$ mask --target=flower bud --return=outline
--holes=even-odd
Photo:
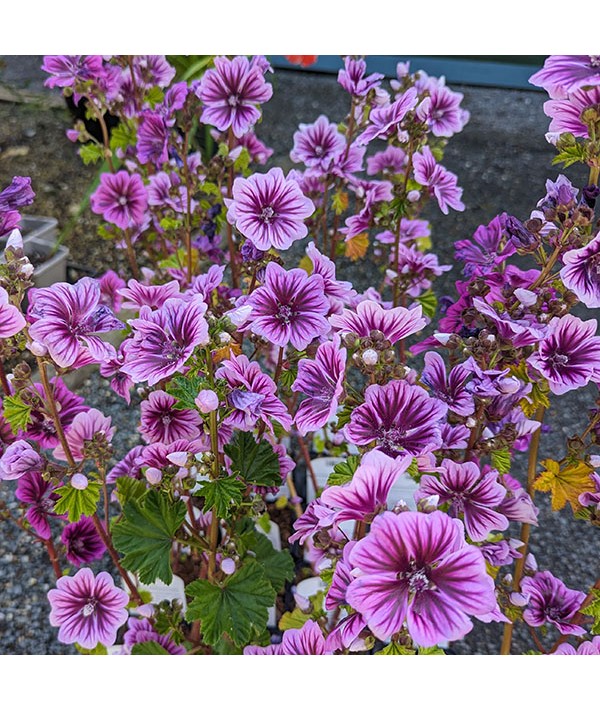
[[[210,389],[204,389],[200,391],[195,399],[195,403],[200,411],[205,414],[213,411],[217,409],[219,405],[219,399],[216,393]]]
[[[39,454],[33,449],[29,443],[23,440],[18,440],[8,446],[0,459],[0,479],[5,480],[16,480],[28,472],[38,470],[42,467],[43,461]]]
[[[520,220],[513,216],[509,215],[506,219],[505,228],[513,245],[519,250],[532,251],[538,247],[539,243],[539,237],[527,229]]]
[[[145,473],[145,476],[148,482],[152,485],[157,485],[161,482],[162,478],[162,471],[154,467],[148,467]]]
[[[370,348],[366,350],[362,353],[362,360],[364,364],[368,366],[372,366],[376,365],[379,359],[379,356],[376,350]]]
[[[537,294],[527,289],[522,288],[518,288],[513,291],[516,297],[522,305],[526,306],[530,306],[534,305],[537,301]]]
[[[221,561],[220,568],[226,575],[230,575],[234,573],[236,569],[236,565],[235,561],[231,558],[226,558]]]
[[[31,353],[35,356],[41,357],[45,356],[48,352],[47,347],[38,341],[32,341],[27,343],[27,346]]]
[[[418,201],[420,197],[420,192],[417,190],[412,190],[407,193],[407,198],[409,202],[413,203]]]
[[[72,476],[71,481],[71,486],[78,490],[84,490],[88,487],[89,483],[88,479],[85,475],[80,473],[77,473]]]

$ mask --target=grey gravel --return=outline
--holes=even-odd
[[[464,187],[465,212],[444,216],[432,208],[428,214],[433,226],[433,244],[441,263],[453,263],[453,241],[469,237],[480,223],[486,223],[502,210],[525,220],[544,191],[545,180],[555,179],[560,170],[550,164],[555,150],[543,139],[549,123],[543,112],[544,93],[454,85],[465,95],[463,104],[471,113],[471,120],[462,133],[449,141],[444,164],[459,176],[459,184]],[[2,524],[0,539],[0,654],[70,654],[74,650],[57,642],[55,629],[49,626],[46,593],[53,584],[52,573],[45,560],[45,550],[30,544],[27,536],[10,525]],[[60,136],[68,126],[68,116],[59,109],[41,106],[33,112],[9,103],[0,103],[0,125],[25,123],[20,141],[31,139],[29,153],[9,161],[0,161],[0,183],[5,184],[12,174],[35,175],[46,167],[40,137],[52,132],[53,177],[47,183],[48,198],[62,228],[87,187],[80,175],[94,177],[90,170],[78,171],[72,145]],[[342,120],[348,105],[333,76],[279,70],[271,79],[274,89],[273,99],[265,106],[263,123],[257,129],[258,136],[276,150],[271,163],[292,168],[289,152],[298,122],[312,122],[323,112],[333,120]],[[600,530],[574,518],[567,512],[551,512],[547,495],[538,495],[536,502],[540,509],[540,527],[532,531],[531,548],[541,568],[549,569],[571,587],[584,589],[600,576]],[[567,436],[583,431],[587,423],[586,412],[596,396],[592,388],[561,396],[559,409],[551,410],[547,422],[551,430],[542,437],[541,456],[562,457]],[[112,417],[116,430],[114,441],[116,455],[121,456],[139,441],[135,431],[136,401],[128,408],[96,374],[78,388],[90,404]],[[102,263],[103,248],[107,266],[114,266],[114,253],[94,237],[95,216],[85,215],[68,244],[83,264]],[[497,654],[500,645],[501,625],[476,623],[472,635],[450,647],[457,654]],[[41,57],[23,58],[3,57],[8,67],[3,80],[30,92],[43,92],[38,69]],[[348,265],[347,273],[359,290],[375,282],[376,274],[363,265]],[[526,631],[517,625],[513,650],[520,653],[533,647]],[[457,275],[454,270],[436,282],[437,293],[450,292]],[[575,184],[584,185],[586,172],[575,167],[565,171]],[[513,473],[523,482],[525,467],[523,455],[517,459]],[[13,485],[5,482],[0,489],[0,497],[10,502]],[[13,143],[0,135],[0,154]],[[38,201],[44,200],[44,190],[38,191]]]

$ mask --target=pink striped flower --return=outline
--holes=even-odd
[[[343,382],[345,373],[346,355],[346,348],[340,348],[340,338],[336,335],[333,342],[327,342],[320,345],[313,361],[305,357],[298,362],[298,375],[290,390],[302,393],[307,396],[300,404],[296,413],[294,423],[303,437],[308,432],[313,432],[326,424],[333,416],[337,409],[339,399],[343,392]]]
[[[472,628],[471,615],[484,615],[495,610],[497,605],[493,579],[487,574],[484,556],[477,547],[466,544],[461,523],[441,512],[425,513],[405,512],[398,515],[385,511],[373,521],[369,534],[355,544],[349,556],[349,564],[359,569],[359,576],[349,583],[346,595],[347,602],[361,614],[375,636],[383,640],[400,631],[405,622],[412,638],[419,646],[430,647],[443,641],[462,639]]]
[[[126,622],[128,615],[126,607],[129,601],[129,595],[123,590],[116,586],[110,574],[106,572],[100,572],[96,577],[90,568],[82,568],[73,576],[63,576],[56,581],[56,589],[48,591],[48,598],[51,606],[50,624],[59,627],[58,640],[66,644],[76,643],[86,649],[94,649],[99,643],[107,647],[115,644],[118,629]]]
[[[160,441],[167,444],[180,439],[197,439],[200,435],[202,421],[200,415],[194,410],[176,408],[177,399],[164,391],[154,391],[149,394],[148,399],[141,402],[141,421],[139,430],[145,442],[151,443]]]
[[[422,309],[420,305],[412,309],[401,307],[387,309],[371,299],[365,299],[357,304],[355,312],[345,308],[341,314],[335,314],[329,317],[329,322],[334,329],[342,334],[354,333],[360,338],[370,337],[372,331],[381,331],[385,337],[392,344],[413,334],[422,329],[426,324],[426,320],[422,315]]]

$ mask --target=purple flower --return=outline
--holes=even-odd
[[[425,145],[420,152],[415,153],[413,160],[415,178],[420,184],[429,188],[429,192],[435,197],[443,214],[448,214],[448,207],[458,211],[463,211],[465,207],[461,199],[463,190],[457,186],[457,177],[441,165],[437,164],[429,147]]]
[[[583,122],[582,115],[587,108],[600,106],[600,86],[596,86],[588,91],[580,89],[568,94],[564,99],[557,99],[544,102],[544,113],[552,119],[549,126],[549,131],[559,133],[569,132],[577,137],[588,138],[590,131],[589,125]]]
[[[446,373],[446,366],[442,357],[433,350],[425,354],[425,364],[421,376],[421,381],[431,389],[434,396],[447,404],[449,410],[461,416],[467,416],[473,413],[475,409],[473,395],[466,389],[466,382],[471,373],[463,365],[459,364],[452,368],[449,374]]]
[[[223,378],[232,390],[228,396],[228,401],[233,410],[229,416],[224,420],[224,424],[245,431],[251,431],[260,419],[272,433],[273,429],[270,418],[276,419],[286,431],[290,429],[292,420],[285,406],[276,396],[277,386],[269,376],[262,372],[258,363],[249,361],[248,357],[244,355],[238,355],[224,361],[216,373],[216,378]]]
[[[273,154],[273,149],[269,148],[258,138],[254,132],[249,131],[238,139],[238,144],[246,148],[250,156],[251,161],[264,166]]]
[[[66,551],[66,556],[70,563],[76,566],[87,565],[92,562],[101,559],[106,550],[106,547],[101,538],[91,518],[84,516],[78,522],[66,524],[61,534],[61,540],[65,547]]]
[[[18,479],[28,472],[35,471],[39,471],[43,465],[43,461],[39,454],[33,449],[29,443],[24,440],[17,440],[8,446],[0,458],[0,480],[13,480]]]
[[[291,387],[292,392],[300,392],[307,396],[300,404],[296,413],[294,422],[302,437],[308,432],[314,432],[327,423],[334,415],[337,409],[339,399],[343,392],[343,382],[345,373],[346,357],[346,348],[340,348],[340,338],[336,335],[333,341],[322,343],[318,348],[314,360],[304,358],[299,361],[297,378]]]
[[[257,289],[246,299],[244,306],[252,307],[249,328],[252,332],[265,338],[273,344],[283,347],[290,343],[298,350],[303,350],[316,338],[328,333],[330,326],[325,317],[329,310],[329,301],[325,295],[323,278],[319,274],[308,275],[303,269],[292,269],[288,271],[274,262],[270,262],[266,269],[263,285]]]
[[[442,512],[428,514],[407,512],[397,515],[385,511],[374,520],[368,535],[354,546],[349,557],[349,563],[363,573],[349,584],[346,596],[348,603],[361,613],[374,635],[383,640],[400,631],[405,622],[412,638],[419,646],[432,647],[442,641],[462,639],[473,627],[468,615],[483,615],[494,610],[496,605],[493,580],[486,572],[485,560],[479,548],[465,544],[462,525]]]
[[[204,317],[207,307],[204,301],[199,295],[195,295],[191,300],[185,301],[176,298],[168,299],[158,310],[153,311],[147,306],[141,306],[139,318],[129,320],[135,334],[125,350],[125,362],[121,369],[132,377],[135,382],[147,382],[151,386],[181,370],[196,346],[208,344],[208,325]]]
[[[93,213],[102,215],[106,221],[114,224],[124,230],[133,226],[138,226],[143,223],[148,202],[147,194],[141,177],[136,173],[131,175],[123,169],[114,174],[110,173],[102,173],[99,186],[89,199]]]
[[[122,308],[127,309],[132,309],[138,311],[142,306],[146,306],[152,309],[160,309],[168,299],[179,296],[179,284],[175,281],[168,282],[160,285],[143,284],[134,279],[130,279],[125,287],[118,290],[119,295],[123,298]]]
[[[84,82],[90,80],[97,80],[99,76],[104,75],[104,70],[102,57],[97,55],[45,55],[41,69],[53,76],[45,80],[45,85],[51,88],[58,87],[69,87],[74,86],[77,81]]]
[[[135,644],[147,642],[155,642],[165,649],[169,655],[186,655],[186,649],[183,645],[179,645],[174,642],[171,637],[171,631],[167,634],[159,634],[152,625],[151,621],[145,618],[140,618],[130,617],[128,621],[128,628],[124,635],[123,642],[127,653],[130,653]]]
[[[415,299],[424,291],[430,288],[432,284],[431,280],[432,276],[438,276],[452,269],[452,265],[439,265],[437,254],[425,253],[415,247],[399,244],[397,255],[395,249],[390,250],[390,268],[400,276],[403,282],[407,284],[405,288],[407,294]]]
[[[594,55],[554,55],[547,58],[542,69],[532,75],[528,81],[535,86],[542,87],[550,94],[551,98],[561,98],[574,91],[583,87],[600,85],[600,56]]]
[[[199,392],[194,401],[199,410],[203,413],[207,414],[219,408],[219,398],[216,392],[210,389],[201,389]]]
[[[11,184],[0,192],[0,212],[12,211],[31,204],[35,198],[35,194],[31,187],[31,177],[25,177],[17,176],[12,178]]]
[[[536,572],[534,576],[525,578],[521,583],[521,592],[527,601],[523,617],[524,621],[532,627],[537,627],[547,624],[552,624],[563,634],[583,635],[586,629],[569,621],[577,614],[585,599],[585,593],[570,589],[559,579],[554,576],[548,571]]]
[[[581,505],[585,507],[589,507],[591,506],[596,507],[600,514],[600,475],[594,472],[589,475],[596,490],[590,492],[586,491],[578,496],[578,500]]]
[[[280,250],[287,250],[294,241],[304,238],[308,230],[304,220],[314,212],[315,207],[312,201],[304,196],[296,181],[285,177],[281,168],[273,168],[265,174],[254,173],[248,178],[236,178],[233,185],[233,199],[224,199],[228,208],[227,219],[232,224],[259,249],[266,251],[274,247]]]
[[[407,157],[405,153],[401,148],[389,145],[384,151],[378,152],[372,156],[367,158],[367,175],[375,175],[381,172],[395,174],[399,173],[406,167]]]
[[[336,270],[335,263],[325,255],[321,254],[313,242],[310,242],[306,249],[306,254],[311,260],[313,267],[312,274],[317,274],[323,277],[324,285],[324,291],[330,302],[331,311],[336,313],[341,311],[344,303],[349,303],[351,299],[355,297],[356,293],[352,286],[351,282],[345,281],[339,281],[336,277]]]
[[[509,520],[538,526],[538,508],[534,505],[530,495],[526,491],[517,480],[508,474],[503,474],[501,481],[506,490],[506,496],[499,506],[496,507],[498,512],[506,516]]]
[[[339,133],[336,124],[331,123],[325,115],[321,115],[313,124],[299,124],[299,130],[293,134],[294,146],[290,154],[291,161],[304,163],[307,167],[324,173],[328,171],[333,161],[346,150],[346,142],[343,135]]]
[[[442,462],[439,478],[432,475],[423,475],[416,496],[420,499],[438,495],[440,504],[450,503],[449,514],[457,518],[462,514],[467,533],[473,541],[483,541],[491,531],[505,530],[509,524],[508,519],[494,509],[504,500],[506,492],[504,488],[498,481],[498,474],[494,469],[484,474],[474,462],[458,463],[445,458]]]
[[[355,59],[347,55],[344,59],[344,69],[340,69],[338,73],[338,83],[349,93],[354,96],[363,97],[367,95],[370,90],[378,86],[385,75],[378,73],[374,73],[365,77],[366,71],[366,63],[364,59]]]
[[[199,293],[207,304],[211,304],[212,292],[222,284],[225,266],[212,265],[206,273],[194,277],[187,294],[192,294]]]
[[[51,538],[52,532],[48,519],[52,517],[59,518],[54,512],[54,505],[59,497],[54,493],[55,487],[51,482],[45,480],[39,471],[32,471],[20,477],[14,494],[18,500],[28,505],[26,517],[36,534],[45,540]]]
[[[426,320],[422,315],[422,309],[420,305],[412,309],[401,307],[386,309],[375,301],[367,299],[358,303],[355,312],[345,308],[341,314],[333,314],[329,319],[331,326],[342,334],[355,333],[361,338],[369,338],[372,331],[381,331],[386,339],[392,344],[413,334],[422,329],[426,324]]]
[[[397,100],[393,103],[387,106],[373,109],[369,116],[369,120],[370,124],[364,132],[360,134],[356,140],[357,145],[366,145],[375,138],[387,138],[399,128],[401,122],[409,111],[415,108],[418,101],[417,90],[412,86]]]
[[[387,501],[391,488],[401,474],[406,472],[413,459],[412,455],[407,455],[394,459],[377,450],[373,450],[363,457],[350,482],[342,486],[332,486],[325,489],[320,497],[323,504],[337,511],[335,518],[337,523],[349,520],[355,520],[370,521],[373,516],[387,509]]]
[[[148,399],[141,402],[141,422],[139,430],[145,442],[150,443],[160,441],[167,444],[180,439],[195,439],[199,437],[202,421],[199,414],[194,410],[176,408],[178,400],[164,391],[154,391],[149,394]]]
[[[528,362],[548,380],[550,389],[555,395],[585,386],[591,379],[595,379],[600,372],[600,337],[596,336],[597,322],[593,319],[584,322],[576,316],[568,314],[559,318],[555,317],[549,322],[549,333],[539,344],[539,350],[528,357]]]
[[[503,245],[502,241],[505,237],[504,228],[504,215],[498,215],[486,226],[482,225],[478,227],[473,236],[472,240],[460,240],[455,242],[455,257],[465,263],[464,272],[468,277],[474,274],[488,274],[515,252],[515,247],[509,239]]]
[[[9,234],[20,225],[21,217],[20,213],[16,211],[12,211],[4,212],[0,211],[0,237],[4,237],[5,235]]]
[[[579,644],[576,650],[570,643],[563,643],[559,645],[554,653],[556,655],[600,655],[600,636],[596,636],[590,641],[585,641]]]
[[[112,270],[107,270],[99,279],[99,283],[101,295],[100,301],[112,311],[117,312],[121,309],[122,298],[119,292],[120,289],[125,287],[125,281],[119,277],[117,273]]]
[[[590,308],[596,308],[600,306],[600,234],[598,232],[588,244],[581,248],[568,251],[562,257],[565,266],[560,270],[560,277],[567,288],[574,292],[581,302]]]
[[[253,66],[245,56],[236,56],[232,60],[221,56],[214,59],[215,67],[205,72],[195,94],[203,101],[203,108],[200,120],[204,123],[212,124],[221,131],[225,131],[231,127],[235,136],[239,138],[251,128],[260,118],[260,111],[258,105],[269,100],[272,95],[272,87],[265,80],[262,70],[257,66]]]
[[[244,655],[322,655],[332,653],[325,650],[325,641],[323,633],[318,624],[312,620],[307,620],[301,629],[289,629],[284,632],[281,643],[264,647],[260,647],[251,645],[244,647]]]
[[[446,413],[447,405],[429,396],[422,388],[400,380],[394,380],[383,386],[372,384],[365,391],[365,402],[352,412],[350,422],[343,428],[348,441],[359,446],[364,446],[374,442],[378,448],[388,455],[395,457],[404,452],[418,455],[437,449],[441,444],[440,421]]]
[[[55,362],[61,367],[70,367],[83,355],[88,355],[94,360],[100,362],[115,356],[115,351],[113,346],[101,340],[96,334],[124,328],[124,324],[116,319],[108,307],[100,303],[101,297],[99,281],[85,276],[74,285],[66,283],[56,283],[49,287],[41,289],[32,289],[29,293],[30,304],[27,315],[34,321],[29,328],[30,338],[43,344]]]
[[[51,605],[50,624],[59,627],[58,641],[68,644],[76,643],[86,649],[93,649],[100,643],[107,647],[114,644],[118,630],[128,618],[127,605],[130,599],[126,592],[115,585],[110,574],[102,571],[95,577],[90,568],[83,568],[73,576],[63,576],[56,581],[56,589],[48,591],[48,598]]]
[[[142,112],[137,134],[136,155],[141,164],[146,164],[150,163],[158,167],[168,160],[168,153],[167,149],[168,139],[168,128],[163,117],[156,112],[148,111]]]
[[[170,65],[164,55],[134,55],[133,60],[133,68],[136,82],[151,87],[156,86],[163,87],[167,87],[175,76],[176,72],[175,68]]]
[[[145,449],[144,445],[138,445],[130,450],[125,457],[112,468],[108,473],[106,479],[107,483],[114,484],[118,478],[126,476],[139,479],[142,477],[141,465],[141,457]]]
[[[440,79],[430,78],[427,84],[428,95],[419,105],[416,110],[417,117],[426,123],[434,136],[450,137],[463,129],[469,119],[469,112],[460,107],[463,98],[463,94],[451,91]]]
[[[46,396],[42,383],[35,383],[25,390],[27,401],[32,403],[29,422],[25,433],[27,437],[37,442],[41,448],[53,449],[59,442],[54,421],[45,404]],[[70,391],[59,377],[55,377],[50,381],[59,416],[60,424],[65,430],[71,425],[76,415],[89,409],[84,403],[84,398]]]
[[[320,497],[310,502],[301,516],[296,519],[293,524],[294,534],[288,539],[291,544],[297,541],[302,545],[318,531],[325,528],[330,528],[335,521],[336,512],[332,509],[322,504]]]
[[[86,457],[86,444],[101,436],[109,443],[112,439],[116,428],[111,426],[111,417],[106,417],[98,410],[94,408],[90,409],[75,416],[71,425],[66,433],[66,440],[72,455],[76,462],[82,462]],[[55,458],[66,461],[67,457],[62,444],[60,442],[53,452]]]
[[[10,303],[9,297],[7,291],[2,287],[0,287],[0,338],[9,338],[17,334],[26,326],[26,322],[22,314],[19,309]]]

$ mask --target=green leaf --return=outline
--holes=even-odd
[[[226,518],[232,506],[239,505],[243,499],[243,493],[246,487],[235,475],[228,477],[203,482],[197,494],[205,499],[203,511],[205,513],[210,510],[214,510],[218,518]]]
[[[374,654],[379,655],[414,655],[416,654],[415,650],[403,646],[395,642],[392,642],[379,651]]]
[[[105,150],[104,146],[90,142],[81,146],[79,150],[79,154],[84,164],[87,165],[98,162],[100,160],[104,159],[105,155]]]
[[[592,587],[591,592],[593,598],[592,602],[587,606],[581,610],[582,613],[593,617],[594,621],[591,628],[591,633],[595,635],[600,634],[600,590]]]
[[[265,575],[277,593],[283,588],[286,581],[291,582],[295,574],[295,569],[294,562],[288,550],[279,551],[275,549],[270,540],[263,534],[255,530],[255,537],[256,541],[252,549],[256,556],[256,559],[263,568]]]
[[[87,649],[83,647],[77,643],[75,643],[75,647],[81,655],[101,656],[108,655],[108,652],[106,647],[99,642],[94,649]]]
[[[175,230],[179,228],[183,225],[183,221],[174,217],[170,217],[166,216],[161,219],[159,224],[163,230],[168,231]]]
[[[557,156],[553,158],[552,163],[554,165],[563,163],[565,168],[579,162],[585,162],[587,155],[585,144],[576,142],[573,136],[573,142],[564,139],[568,138],[568,134],[564,134],[561,138],[561,140],[557,145],[559,152]]]
[[[25,404],[21,399],[20,394],[10,396],[5,396],[3,400],[3,411],[4,417],[8,422],[14,435],[18,434],[19,430],[25,430],[30,420],[31,406]]]
[[[423,293],[419,296],[414,299],[421,305],[423,314],[428,317],[432,319],[435,315],[437,306],[437,298],[434,292],[430,289]]]
[[[55,491],[59,498],[54,505],[54,512],[60,515],[67,514],[70,522],[78,522],[82,516],[93,516],[96,512],[97,506],[100,496],[101,484],[96,481],[89,481],[87,488],[82,490],[76,489],[69,484],[59,487]]]
[[[116,484],[116,494],[122,508],[129,500],[137,500],[143,497],[147,491],[147,486],[145,481],[139,480],[128,476],[118,477]]]
[[[195,375],[184,375],[177,374],[172,379],[168,385],[167,392],[175,397],[179,400],[178,407],[188,409],[196,409],[195,399],[201,389],[208,387],[205,380],[199,376]]]
[[[121,121],[120,123],[111,130],[110,143],[110,147],[113,152],[118,149],[125,149],[136,144],[136,129],[131,125],[126,124]]]
[[[279,459],[271,444],[265,440],[258,443],[251,432],[242,432],[238,431],[231,442],[224,447],[225,454],[231,458],[233,470],[239,473],[243,480],[250,484],[265,486],[279,486],[281,482]]]
[[[432,647],[424,648],[422,647],[418,647],[417,654],[420,655],[441,655],[445,656],[444,650],[436,646]]]
[[[280,630],[285,631],[289,629],[301,629],[307,621],[311,619],[311,614],[302,611],[300,608],[296,607],[293,611],[284,613],[281,617],[278,624]]]
[[[112,526],[114,546],[124,555],[122,562],[124,567],[137,573],[141,582],[145,584],[152,584],[157,578],[169,585],[172,581],[171,558],[172,540],[185,518],[186,506],[182,500],[172,501],[152,488],[140,500],[131,500],[125,504],[123,512],[124,518]]]
[[[164,93],[160,87],[156,86],[152,86],[146,94],[146,100],[152,108],[156,105],[162,102],[164,98]]]
[[[507,448],[502,450],[498,450],[491,453],[491,461],[492,467],[502,474],[508,473],[511,468],[511,457],[510,452]]]
[[[186,593],[193,598],[187,607],[186,617],[187,621],[200,620],[204,643],[215,645],[225,633],[229,636],[234,645],[240,647],[248,643],[256,632],[261,632],[266,626],[268,618],[268,609],[274,602],[276,594],[273,588],[266,578],[263,569],[257,562],[249,560],[221,585],[204,580],[194,581],[186,587]]]
[[[157,642],[153,641],[147,641],[134,644],[131,651],[131,655],[169,655],[168,651],[161,645]]]
[[[242,173],[247,170],[250,163],[250,156],[249,152],[247,148],[243,147],[239,156],[234,162],[234,170],[238,172]]]
[[[329,476],[327,483],[329,486],[346,484],[352,480],[354,474],[360,463],[360,456],[354,455],[349,455],[345,461],[335,465],[333,471]]]

